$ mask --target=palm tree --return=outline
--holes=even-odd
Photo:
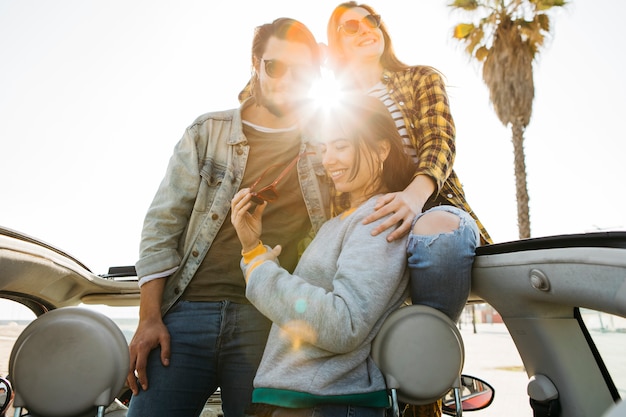
[[[498,117],[505,127],[511,126],[514,157],[514,167],[516,187],[519,239],[530,237],[529,197],[527,187],[525,159],[523,143],[524,139],[524,132],[530,121],[534,95],[533,68],[532,64],[550,29],[550,21],[546,11],[554,7],[561,7],[566,4],[566,0],[454,0],[449,6],[461,10],[480,13],[479,23],[458,23],[454,29],[454,38],[466,44],[466,52],[482,64],[482,77],[489,89],[491,102]]]

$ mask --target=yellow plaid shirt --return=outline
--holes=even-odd
[[[443,79],[440,73],[428,66],[414,66],[400,72],[384,71],[383,82],[386,86],[390,96],[401,111],[410,139],[417,152],[418,162],[415,175],[427,175],[436,182],[437,190],[425,205],[424,210],[440,204],[448,204],[462,209],[469,213],[476,221],[480,231],[482,244],[493,242],[485,228],[467,202],[461,183],[453,169],[455,154],[455,128]]]

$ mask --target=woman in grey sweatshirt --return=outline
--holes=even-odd
[[[262,214],[268,202],[253,207],[250,189],[243,189],[233,198],[231,216],[243,248],[242,268],[247,285],[246,298],[274,323],[254,382],[253,403],[257,404],[256,413],[271,416],[382,416],[389,403],[384,377],[370,357],[371,344],[385,318],[407,299],[408,276],[405,238],[389,242],[385,239],[392,229],[374,237],[370,232],[386,218],[364,226],[362,221],[374,208],[380,195],[405,189],[415,169],[404,151],[396,127],[388,111],[379,100],[366,96],[347,96],[319,120],[323,164],[334,185],[336,216],[326,222],[304,252],[292,275],[281,267],[278,261],[281,247],[268,248],[259,241]],[[273,198],[281,191],[275,188]]]

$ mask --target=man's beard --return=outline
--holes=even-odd
[[[277,117],[283,117],[288,113],[284,111],[280,107],[268,102],[269,103],[262,104],[271,114]]]
[[[273,115],[277,117],[283,117],[291,112],[287,109],[277,105],[270,100],[266,99],[264,95],[259,88],[257,92],[256,103],[260,106],[264,107]]]
[[[274,102],[266,98],[261,89],[257,83],[253,91],[256,103],[259,106],[265,107],[271,114],[277,117],[284,117],[289,115],[295,112],[302,107],[308,102],[307,98],[301,98],[301,99],[292,101],[287,104],[282,106],[278,105]]]

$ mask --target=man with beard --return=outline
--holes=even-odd
[[[253,76],[250,85],[250,97],[243,102],[240,108],[202,115],[189,126],[176,146],[165,176],[147,213],[143,227],[139,258],[136,267],[140,288],[139,326],[130,344],[130,370],[127,381],[133,392],[128,417],[199,417],[207,399],[220,387],[224,417],[242,417],[251,397],[253,379],[264,349],[271,322],[256,310],[245,297],[245,282],[240,269],[241,247],[229,216],[231,199],[240,188],[251,188],[260,201],[270,201],[264,212],[262,240],[269,245],[282,244],[281,264],[291,272],[297,263],[298,248],[327,218],[328,200],[323,168],[311,142],[301,133],[307,94],[313,80],[319,75],[320,56],[315,36],[301,23],[287,17],[256,28],[252,49]]]

